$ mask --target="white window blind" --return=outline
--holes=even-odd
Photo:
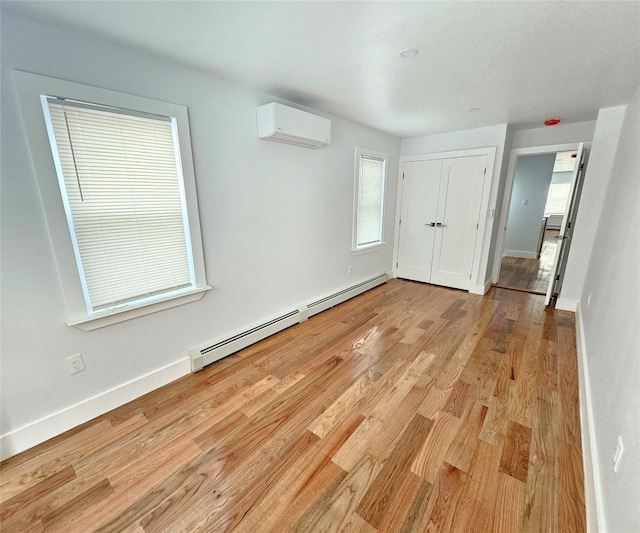
[[[384,182],[385,160],[361,155],[359,159],[359,165],[357,219],[357,248],[382,242],[382,223]]]
[[[51,133],[54,137],[52,145],[57,151],[57,171],[71,232],[86,303],[89,311],[96,311],[174,291],[195,285],[184,190],[174,119],[47,98]]]

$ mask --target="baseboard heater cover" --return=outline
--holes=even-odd
[[[191,371],[196,372],[212,363],[298,323],[305,321],[311,316],[319,313],[384,283],[389,279],[389,275],[386,273],[318,299],[309,304],[304,304],[295,309],[269,320],[233,334],[218,341],[206,347],[190,351]]]
[[[309,312],[309,316],[312,316],[330,308],[386,282],[389,278],[389,274],[385,273],[363,282],[319,299],[307,305]]]

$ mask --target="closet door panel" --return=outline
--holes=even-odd
[[[431,277],[432,283],[468,290],[470,284],[470,278],[475,248],[475,241],[483,188],[484,176],[486,165],[486,156],[450,158],[443,162],[437,217],[437,221]]]
[[[406,162],[403,170],[404,174],[398,254],[396,274],[399,277],[426,282],[431,282],[431,273],[434,237],[436,233],[436,227],[430,224],[436,222],[442,160]]]

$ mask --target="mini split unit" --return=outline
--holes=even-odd
[[[257,107],[257,130],[258,138],[296,145],[311,148],[317,148],[329,144],[331,140],[331,123],[329,119],[274,102]]]

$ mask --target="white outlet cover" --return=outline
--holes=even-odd
[[[70,375],[73,375],[80,372],[84,371],[85,369],[84,363],[81,354],[75,354],[75,355],[68,357],[65,359]]]
[[[614,472],[618,472],[624,451],[624,447],[622,437],[618,436],[616,448],[614,454],[612,455],[613,467]]]

